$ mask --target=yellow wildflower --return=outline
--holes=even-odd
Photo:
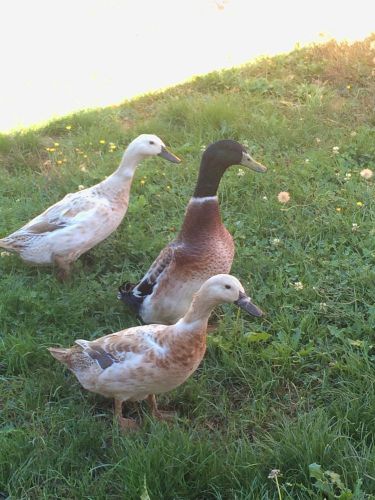
[[[358,207],[362,207],[363,206],[363,202],[359,201],[358,200],[356,204]]]
[[[71,130],[72,128],[72,126],[71,125],[67,125],[65,128],[67,129],[65,130]]]
[[[58,141],[57,143],[56,141],[54,144],[55,147],[58,147],[59,145]]]
[[[106,142],[106,141],[102,139],[100,140],[99,141],[100,144],[105,144]]]

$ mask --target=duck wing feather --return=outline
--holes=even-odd
[[[171,264],[175,258],[177,246],[175,243],[172,243],[163,249],[155,260],[142,280],[136,284],[132,284],[128,282],[123,283],[120,287],[119,290],[118,298],[135,309],[138,313],[141,304],[146,296],[151,295],[158,280],[161,275]]]

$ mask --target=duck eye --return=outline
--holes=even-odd
[[[156,143],[153,141],[149,141],[149,142],[150,145],[154,145]]]
[[[229,285],[225,285],[226,290],[227,289],[231,289],[231,286]]]

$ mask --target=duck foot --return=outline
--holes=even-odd
[[[70,276],[71,268],[71,264],[67,262],[62,258],[57,256],[54,256],[53,262],[57,268],[57,278],[60,282],[64,282],[67,281]]]
[[[177,413],[175,412],[162,411],[158,409],[155,396],[154,394],[150,394],[147,398],[147,401],[150,407],[152,415],[157,419],[160,420],[171,421],[176,417]]]
[[[135,420],[118,416],[117,418],[121,431],[125,433],[130,431],[130,432],[139,430],[140,426],[139,425]]]
[[[133,419],[128,418],[124,418],[122,415],[122,406],[123,402],[119,400],[115,400],[115,415],[118,421],[120,428],[122,432],[126,432],[139,430],[140,427],[138,423]]]
[[[207,325],[207,334],[210,335],[214,333],[217,329],[219,326],[219,322],[212,322]]]

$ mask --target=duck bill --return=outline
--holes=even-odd
[[[163,146],[161,152],[157,155],[173,163],[181,163],[181,161],[179,158],[169,151]]]
[[[252,303],[250,298],[244,293],[240,291],[239,297],[240,298],[233,303],[245,311],[249,314],[253,316],[260,317],[264,314],[261,309],[259,309],[256,305]]]
[[[267,167],[264,166],[256,161],[247,153],[243,152],[242,157],[242,159],[240,163],[241,165],[250,169],[257,172],[263,173],[267,171]]]

